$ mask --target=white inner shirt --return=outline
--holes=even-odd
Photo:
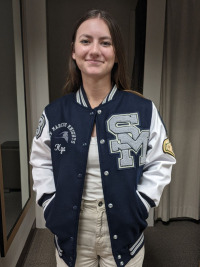
[[[91,139],[89,149],[88,156],[85,179],[83,192],[82,199],[87,200],[93,200],[100,199],[104,198],[103,193],[101,176],[100,169],[99,156],[98,152],[97,137],[91,137]]]

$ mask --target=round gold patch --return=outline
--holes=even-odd
[[[168,138],[164,140],[163,145],[163,149],[164,153],[166,153],[172,155],[174,158],[175,156],[175,155],[173,151],[172,145],[169,139]]]

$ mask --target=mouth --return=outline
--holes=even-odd
[[[103,63],[103,61],[99,60],[90,59],[86,59],[85,61],[96,64],[99,63]]]

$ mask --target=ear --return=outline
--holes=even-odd
[[[76,52],[72,52],[72,57],[75,61],[76,60],[75,53]]]
[[[72,41],[71,45],[72,57],[75,61],[76,58],[75,55],[74,44]]]

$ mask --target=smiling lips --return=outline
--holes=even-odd
[[[96,64],[99,63],[105,63],[103,61],[99,60],[90,59],[86,59],[85,61]]]

